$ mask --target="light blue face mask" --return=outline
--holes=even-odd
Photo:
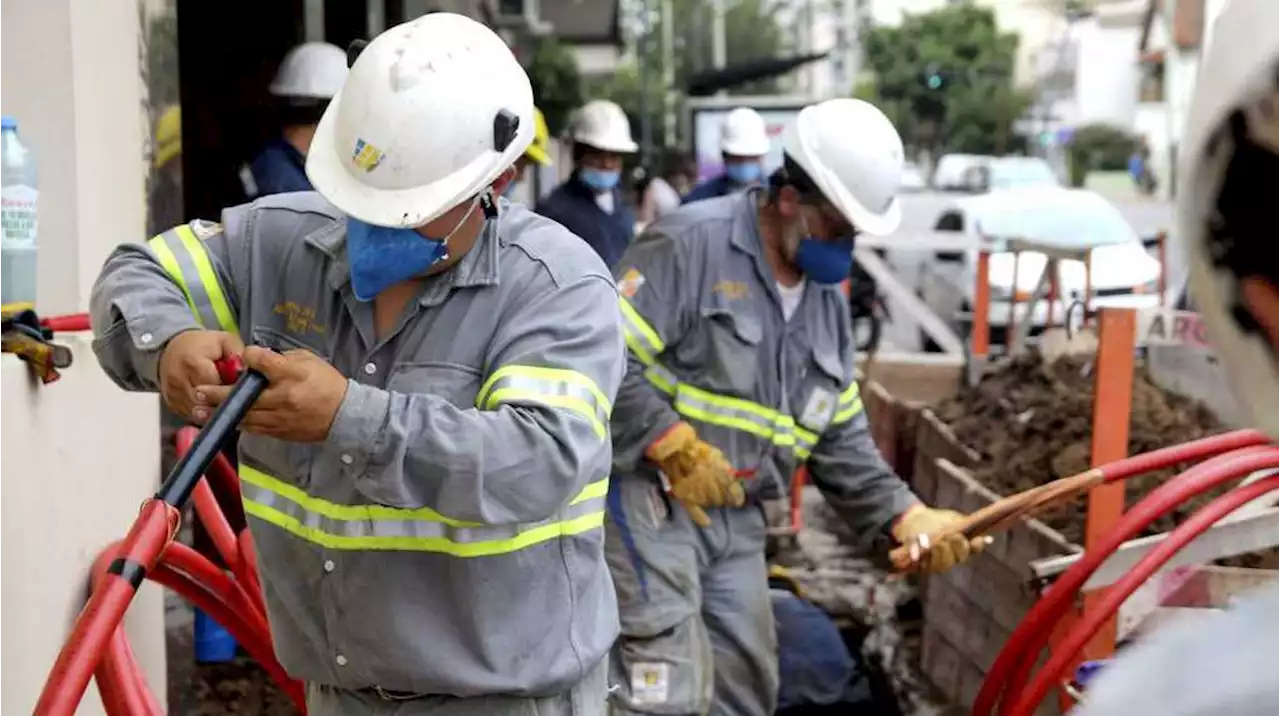
[[[612,191],[618,185],[620,178],[620,170],[607,170],[585,167],[578,169],[578,176],[584,184],[595,191],[600,192]]]
[[[468,211],[451,231],[439,240],[425,236],[413,228],[392,228],[373,225],[351,217],[347,217],[347,252],[353,292],[358,301],[371,301],[384,290],[395,284],[421,275],[438,262],[448,258],[447,243],[472,214],[479,202],[475,200]]]
[[[831,241],[824,241],[809,235],[800,239],[794,261],[796,266],[809,279],[819,284],[828,285],[837,284],[850,276],[853,263],[854,233]],[[805,231],[810,233],[805,220]]]
[[[737,184],[748,184],[755,183],[761,180],[762,174],[762,166],[757,162],[744,162],[740,163],[730,163],[725,166],[726,176],[733,182]]]

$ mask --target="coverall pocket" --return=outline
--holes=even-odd
[[[706,389],[719,393],[748,399],[752,399],[758,373],[758,346],[762,338],[763,330],[759,319],[746,313],[718,306],[704,307],[702,313],[704,329],[705,353],[697,363],[705,369],[700,382]]]
[[[278,352],[284,352],[297,349],[305,349],[327,360],[330,358],[324,349],[310,344],[300,339],[267,326],[255,326],[251,332],[251,344],[269,348]]]
[[[815,348],[812,353],[813,365],[802,382],[800,395],[793,397],[794,415],[798,424],[805,429],[821,432],[830,424],[838,408],[838,400],[844,385],[844,364],[840,356],[835,350]]]

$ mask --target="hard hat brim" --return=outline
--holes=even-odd
[[[745,141],[733,142],[735,141],[726,141],[721,143],[721,153],[734,156],[751,157],[762,157],[766,155],[770,149],[770,145],[767,141],[762,144],[757,142]]]
[[[895,196],[882,212],[873,212],[860,203],[829,170],[813,162],[799,161],[802,167],[817,186],[825,198],[859,231],[875,236],[885,236],[897,230],[901,224],[902,212],[900,197]]]
[[[341,91],[330,104],[317,127],[305,165],[306,174],[314,189],[347,215],[376,226],[396,228],[414,228],[428,223],[487,188],[529,148],[532,137],[532,127],[524,129],[501,156],[482,157],[452,174],[425,185],[404,189],[382,189],[370,186],[358,180],[347,156],[336,150],[336,122],[342,98]]]
[[[538,164],[544,166],[553,166],[554,162],[544,149],[535,144],[531,144],[525,151],[525,155]]]
[[[610,152],[620,154],[631,154],[636,153],[639,149],[639,145],[632,140],[601,140],[595,137],[583,136],[575,136],[572,138],[575,143],[582,144],[604,152]]]

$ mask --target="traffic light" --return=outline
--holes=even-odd
[[[926,68],[924,75],[925,83],[929,90],[936,90],[942,89],[944,82],[944,76],[942,71],[937,63],[930,63]]]

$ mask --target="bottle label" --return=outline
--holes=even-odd
[[[37,207],[38,191],[34,188],[22,185],[3,187],[0,191],[0,227],[2,227],[2,244],[4,249],[21,248],[31,248],[36,245],[37,231]]]

